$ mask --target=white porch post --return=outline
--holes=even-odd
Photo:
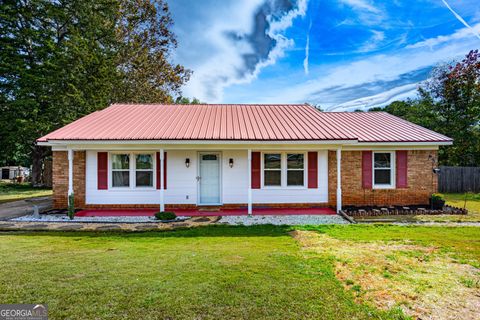
[[[165,211],[164,191],[164,150],[162,149],[160,149],[160,174],[160,211]]]
[[[70,201],[70,197],[72,193],[73,195],[73,162],[74,154],[72,149],[68,148],[67,150],[68,164],[68,204]]]
[[[336,193],[337,201],[337,207],[336,209],[337,213],[341,210],[342,206],[342,197],[341,178],[341,147],[340,147],[336,150],[337,170],[337,195]]]
[[[72,149],[68,149],[68,195],[71,195],[73,192],[73,151]]]
[[[252,213],[252,188],[251,184],[252,180],[251,173],[251,169],[252,163],[251,165],[252,158],[252,154],[251,149],[248,149],[248,192],[248,215],[251,215]]]

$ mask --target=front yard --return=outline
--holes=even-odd
[[[415,302],[385,293],[386,303],[377,303],[375,289],[366,287],[365,270],[381,274],[384,279],[393,279],[386,287],[382,280],[373,283],[383,290],[405,290],[416,294],[417,300],[434,292],[457,294],[451,301],[460,300],[479,290],[480,231],[473,227],[443,228],[439,227],[347,226],[289,228],[269,226],[237,227],[218,226],[166,232],[126,233],[45,232],[41,233],[4,233],[0,235],[0,302],[5,303],[47,303],[51,318],[86,319],[230,319],[235,318],[262,319],[401,319],[410,314]],[[448,279],[449,291],[439,288],[435,281],[445,273],[445,266],[462,281],[456,283]],[[407,259],[411,259],[405,270],[396,268]],[[415,284],[416,265],[420,266],[418,272],[419,286]],[[436,274],[431,277],[421,275],[426,269]],[[464,315],[469,315],[469,308],[463,307]],[[385,264],[384,259],[391,259],[393,265]],[[442,264],[427,264],[438,259]],[[397,288],[401,284],[408,289]]]

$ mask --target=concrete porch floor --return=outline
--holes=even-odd
[[[334,209],[323,207],[317,208],[253,208],[253,215],[335,215],[336,213]],[[87,210],[82,210],[76,213],[76,217],[93,217],[126,216],[152,216],[159,210],[153,209],[85,209]],[[247,215],[247,208],[241,208],[239,209],[221,209],[217,211],[207,211],[195,209],[177,209],[165,210],[174,212],[178,216],[189,216],[193,217],[198,216],[240,216]]]

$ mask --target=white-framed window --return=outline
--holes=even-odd
[[[120,188],[136,188],[140,189],[145,188],[154,188],[155,172],[155,160],[154,153],[146,152],[112,152],[110,155],[110,176],[111,186],[113,189]]]
[[[154,158],[152,154],[135,154],[135,187],[153,187],[154,169],[153,165],[154,163]]]
[[[282,185],[282,153],[265,153],[263,159],[263,176],[264,186],[270,186],[268,187],[274,186],[278,187]]]
[[[286,157],[287,165],[287,186],[305,186],[305,155],[302,153],[287,153]]]
[[[377,152],[373,152],[373,171],[372,169],[373,177],[373,187],[381,189],[382,188],[393,188],[395,184],[394,178],[395,178],[394,172],[395,172],[394,164],[395,164],[394,152],[382,151]]]
[[[112,187],[116,188],[119,187],[130,187],[130,154],[122,153],[111,154],[111,167],[110,165],[112,171],[111,175],[112,179]]]
[[[263,187],[269,188],[270,187],[305,187],[306,177],[305,178],[306,169],[306,157],[304,152],[263,152],[262,173]]]

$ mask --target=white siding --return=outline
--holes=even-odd
[[[165,192],[165,204],[196,204],[198,199],[197,190],[197,177],[198,152],[191,150],[167,150],[167,188]],[[97,151],[86,151],[86,204],[159,204],[160,194],[158,190],[119,189],[97,190]],[[253,203],[311,203],[328,202],[328,151],[319,151],[318,179],[319,189],[298,188],[268,189],[253,189]],[[247,203],[248,174],[247,159],[247,150],[223,150],[222,155],[222,193],[221,198],[224,204]],[[190,159],[190,167],[186,169],[185,162],[186,157]],[[230,169],[229,162],[231,157],[235,164]]]
[[[297,188],[275,188],[253,189],[253,203],[311,203],[328,202],[328,151],[318,151],[318,183],[319,189]]]

